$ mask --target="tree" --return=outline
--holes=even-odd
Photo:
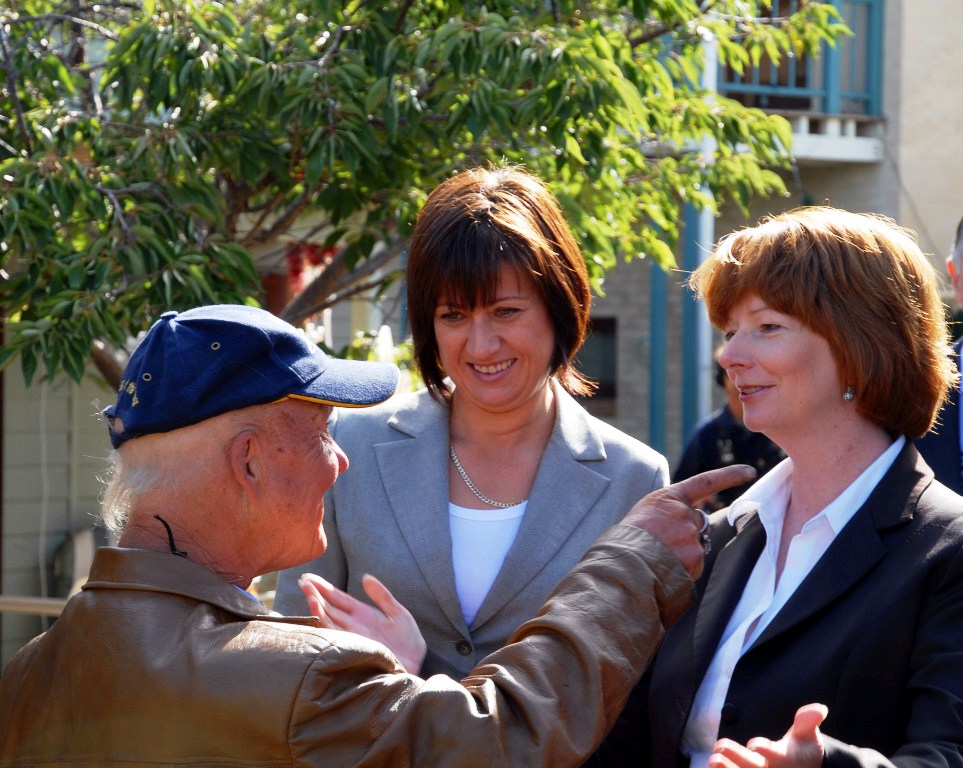
[[[121,346],[165,310],[218,301],[255,302],[260,292],[257,270],[293,240],[312,244],[325,258],[322,274],[285,308],[282,315],[295,323],[346,297],[385,285],[427,191],[454,170],[479,163],[519,162],[550,182],[579,238],[597,284],[618,259],[650,258],[670,266],[683,202],[713,209],[721,200],[786,193],[776,169],[787,163],[791,134],[786,121],[705,92],[699,85],[705,45],[713,40],[722,62],[739,70],[766,56],[813,54],[846,31],[831,4],[800,0],[796,13],[780,18],[758,0],[600,0],[491,0],[485,4],[436,0],[385,2],[309,0],[105,0],[16,0],[14,7],[0,0],[0,300],[5,316],[0,366],[19,357],[28,382],[39,368],[81,379],[91,350]]]

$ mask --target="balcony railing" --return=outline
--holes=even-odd
[[[66,602],[66,599],[20,596],[0,595],[0,613],[22,613],[45,616],[56,616],[60,614]]]
[[[879,118],[882,114],[882,82],[883,0],[834,0],[834,4],[854,35],[840,39],[835,46],[824,45],[820,57],[785,57],[777,64],[764,58],[759,67],[739,75],[725,67],[719,69],[718,90],[726,96],[769,111],[839,116],[844,115],[865,118]],[[773,0],[772,15],[779,16],[794,12],[801,0]]]

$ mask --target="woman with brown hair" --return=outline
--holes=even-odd
[[[746,427],[763,433],[783,448],[789,457],[712,518],[711,552],[698,583],[698,601],[672,629],[595,765],[806,767],[810,766],[963,765],[963,499],[938,482],[911,442],[928,430],[955,377],[936,273],[909,233],[884,218],[825,208],[806,208],[778,215],[723,239],[690,279],[726,342],[719,359],[740,393]]]
[[[372,412],[342,410],[333,421],[332,435],[352,458],[352,467],[328,493],[324,523],[329,548],[324,557],[282,574],[275,608],[286,613],[308,611],[297,580],[310,570],[357,599],[369,595],[390,617],[400,603],[409,609],[427,641],[427,660],[398,651],[412,671],[467,673],[477,661],[500,646],[518,625],[533,616],[547,595],[604,529],[617,522],[637,499],[668,482],[667,460],[650,448],[589,415],[572,396],[587,394],[592,388],[573,363],[587,332],[591,299],[589,281],[582,254],[551,193],[537,178],[517,168],[473,169],[449,178],[430,194],[412,233],[407,261],[408,302],[416,361],[428,389],[396,398]],[[351,623],[350,628],[371,634],[370,629]]]

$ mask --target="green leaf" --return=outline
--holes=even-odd
[[[582,165],[586,165],[586,161],[583,155],[577,139],[572,135],[568,135],[564,138],[566,139],[566,149],[567,153]]]
[[[386,99],[388,94],[389,78],[386,76],[378,79],[369,89],[365,98],[364,107],[366,113],[373,114],[377,112]]]
[[[37,358],[32,348],[22,348],[20,352],[22,371],[27,387],[31,384],[37,368]]]

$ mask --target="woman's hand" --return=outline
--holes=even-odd
[[[828,708],[821,704],[808,704],[798,709],[792,725],[783,738],[775,742],[761,737],[751,739],[743,746],[728,739],[720,739],[715,745],[714,750],[708,761],[709,768],[820,768],[824,755],[821,733],[819,727],[828,714]]]
[[[394,653],[407,672],[418,675],[426,654],[427,647],[416,622],[408,610],[396,600],[387,588],[375,577],[365,574],[362,580],[362,587],[375,606],[368,605],[334,586],[318,575],[308,573],[301,576],[298,583],[307,600],[309,610],[325,627],[353,632],[382,643]]]

